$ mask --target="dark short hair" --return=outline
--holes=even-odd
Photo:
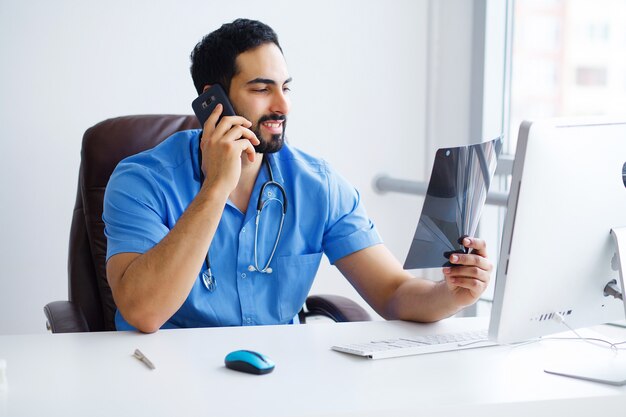
[[[197,93],[201,94],[205,85],[221,84],[228,93],[230,87],[231,79],[237,74],[236,59],[239,54],[267,43],[274,43],[282,52],[277,35],[272,28],[262,22],[246,19],[237,19],[231,23],[224,24],[218,29],[208,34],[196,45],[191,53],[191,74]]]

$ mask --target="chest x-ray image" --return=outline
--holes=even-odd
[[[465,249],[459,242],[461,237],[475,235],[482,210],[485,203],[488,191],[496,169],[497,162],[502,146],[502,137],[487,142],[465,146],[439,149],[436,154],[426,196],[417,228],[404,265],[404,269],[431,268],[449,266],[448,258],[451,253],[466,253]]]

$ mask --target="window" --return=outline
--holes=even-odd
[[[579,86],[606,86],[607,80],[607,72],[606,68],[596,67],[577,67],[576,70],[576,84]]]
[[[558,0],[547,2],[532,0],[514,0],[511,60],[509,144],[508,149],[514,150],[520,122],[528,119],[622,113],[626,112],[626,59],[623,51],[626,44],[626,0]]]
[[[507,73],[501,109],[494,109],[489,115],[500,111],[504,114],[505,152],[511,156],[515,151],[519,126],[523,120],[533,120],[552,117],[567,117],[619,113],[626,113],[626,56],[623,52],[626,42],[626,0],[507,0],[507,12],[511,14],[511,21],[502,32],[494,31],[500,36],[511,40],[502,70]],[[490,242],[500,242],[506,209],[498,206],[487,205],[481,223],[481,235]],[[489,313],[496,273],[494,272],[490,288],[482,295],[483,302],[478,304],[477,314],[482,315]],[[493,191],[508,192],[510,177],[500,176],[492,185]],[[499,246],[490,248],[492,262],[497,269]],[[487,33],[491,23],[487,18],[486,27]],[[493,19],[504,19],[500,14]],[[626,165],[623,175],[626,182]],[[486,83],[495,82],[486,78]]]

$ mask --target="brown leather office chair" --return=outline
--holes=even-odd
[[[48,328],[54,333],[101,331],[115,330],[114,317],[116,309],[106,277],[105,262],[107,244],[102,217],[104,191],[112,172],[118,163],[126,157],[153,147],[177,131],[198,128],[199,124],[195,116],[177,115],[141,115],[120,117],[106,120],[88,129],[83,137],[77,194],[70,233],[68,264],[68,301],[53,301],[44,307]],[[301,322],[305,322],[308,316],[318,315],[325,316],[337,322],[370,320],[369,314],[357,304],[347,298],[333,295],[309,296],[300,315]]]

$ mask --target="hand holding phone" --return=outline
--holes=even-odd
[[[259,145],[259,140],[250,129],[251,122],[244,118],[236,115],[225,91],[219,84],[214,84],[192,102],[192,107],[203,129],[208,119],[213,126],[206,126],[206,130],[202,133],[199,156],[203,177],[210,178],[214,181],[219,180],[228,183],[227,188],[231,190],[237,185],[241,171],[241,165],[240,154],[246,153],[249,161],[254,163],[255,155],[254,145]],[[222,105],[221,114],[212,116],[218,104]],[[224,116],[230,116],[228,123],[223,122],[220,128],[216,129]],[[240,152],[233,153],[233,148]]]
[[[214,84],[199,96],[192,102],[192,107],[202,127],[203,127],[210,115],[218,104],[222,104],[223,108],[222,113],[216,124],[220,121],[223,116],[235,116],[235,113],[226,93],[220,84]]]

